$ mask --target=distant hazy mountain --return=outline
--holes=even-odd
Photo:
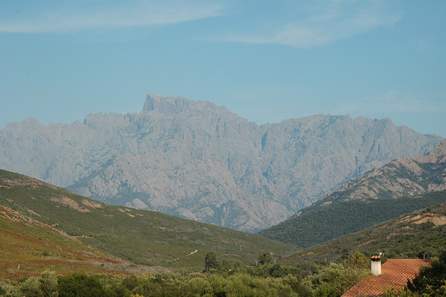
[[[278,225],[261,232],[265,236],[306,247],[321,243],[368,227],[411,211],[435,205],[441,202],[446,202],[446,140],[437,146],[435,150],[428,154],[410,159],[395,160],[380,168],[369,171],[363,177],[347,183],[337,191],[322,200],[303,210],[293,217]]]
[[[303,207],[315,202],[347,180],[395,159],[417,155],[429,151],[441,140],[437,137],[419,134],[408,128],[395,126],[391,121],[320,115],[290,120],[275,124],[257,125],[211,103],[192,101],[183,98],[148,96],[142,112],[130,114],[96,114],[88,116],[84,121],[67,124],[44,125],[34,120],[11,124],[0,131],[0,168],[16,171],[39,178],[106,202],[159,211],[242,230],[257,230],[279,223]]]

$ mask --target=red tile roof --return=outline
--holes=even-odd
[[[342,297],[371,297],[380,296],[390,289],[399,290],[403,289],[407,285],[407,281],[415,278],[422,267],[430,265],[429,261],[418,259],[388,259],[382,266],[382,274],[378,276],[368,276],[362,280],[342,295]]]

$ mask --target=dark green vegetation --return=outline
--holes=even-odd
[[[45,272],[40,275],[14,282],[8,281],[0,281],[0,297],[157,297],[309,297],[339,297],[349,288],[368,274],[369,259],[365,255],[356,252],[339,262],[326,265],[310,265],[305,270],[303,266],[298,268],[269,263],[257,266],[235,265],[229,266],[217,261],[218,265],[209,273],[155,273],[143,275],[115,276],[79,273],[61,276],[51,272]],[[387,297],[446,297],[446,287],[446,254],[443,252],[439,259],[435,259],[431,268],[425,268],[415,280],[408,284],[408,288],[402,292],[388,292]]]
[[[442,252],[438,260],[434,260],[431,267],[424,268],[420,274],[413,281],[409,282],[408,287],[410,291],[418,293],[427,293],[433,296],[446,296],[446,252]]]
[[[446,251],[442,252],[439,258],[434,260],[431,267],[425,267],[416,278],[412,281],[410,281],[404,291],[400,292],[388,292],[384,297],[446,297]]]
[[[315,266],[306,272],[272,263],[256,266],[235,265],[229,266],[219,263],[210,273],[162,273],[136,276],[118,277],[99,275],[76,274],[61,276],[46,272],[39,277],[33,277],[17,282],[0,282],[0,296],[17,297],[135,297],[196,297],[200,296],[207,297],[318,297],[340,296],[347,289],[367,273],[368,258],[360,254],[354,254],[343,262],[322,266]]]
[[[52,237],[71,242],[76,241],[78,245],[88,245],[107,254],[139,264],[191,270],[203,269],[203,257],[212,250],[219,258],[234,262],[253,263],[259,253],[270,252],[279,255],[293,250],[290,246],[261,237],[187,220],[172,217],[158,213],[102,204],[28,177],[5,171],[0,171],[0,207],[8,212],[18,213],[24,226],[32,228],[39,225],[38,238],[52,242]],[[0,241],[7,253],[2,250],[0,257],[0,271],[7,265],[18,265],[14,257],[7,257],[18,248],[25,254],[33,254],[35,250],[29,250],[25,240],[9,246],[2,236]],[[12,228],[17,229],[12,233],[33,233],[32,231],[16,230],[21,227],[10,216],[0,213],[0,232],[6,233]],[[62,254],[50,249],[46,253],[43,249],[36,257],[60,259]],[[81,246],[75,250],[83,250]]]
[[[436,206],[412,213],[404,215],[398,218],[364,230],[341,237],[337,239],[311,248],[285,259],[286,262],[295,263],[300,263],[303,261],[311,261],[328,262],[341,258],[353,250],[362,252],[369,255],[379,252],[384,252],[384,255],[389,258],[413,258],[429,256],[438,256],[442,250],[446,247],[446,204],[436,205]]]
[[[260,233],[267,237],[298,245],[302,247],[310,247],[366,228],[374,225],[397,217],[403,214],[436,205],[442,202],[446,202],[446,192],[435,192],[413,197],[402,198],[398,199],[381,199],[369,201],[348,201],[336,202],[325,205],[317,204],[311,207],[305,209],[298,215],[278,225],[264,231]]]

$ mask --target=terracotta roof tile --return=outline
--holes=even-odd
[[[388,259],[382,266],[382,274],[378,276],[368,276],[362,280],[342,295],[342,297],[369,297],[380,296],[390,289],[400,290],[406,286],[408,280],[414,279],[422,267],[430,265],[429,261],[418,259]]]

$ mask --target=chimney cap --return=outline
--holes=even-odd
[[[380,261],[383,254],[381,251],[378,255],[372,255],[371,258],[372,261]]]

